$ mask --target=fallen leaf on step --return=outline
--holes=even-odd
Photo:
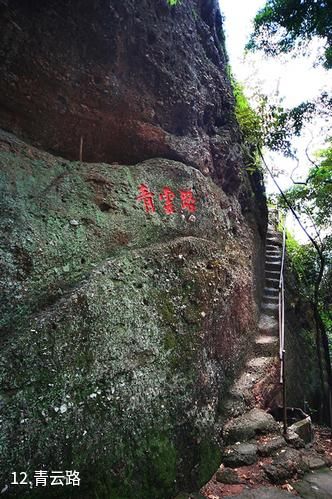
[[[289,484],[287,483],[281,486],[283,487],[280,487],[284,490],[289,491],[287,492],[291,492],[295,489]]]

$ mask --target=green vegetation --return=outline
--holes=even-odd
[[[309,331],[305,334],[310,334],[312,338],[315,337],[317,358],[320,367],[321,387],[321,396],[323,400],[325,395],[325,416],[321,415],[324,418],[328,419],[328,396],[326,392],[329,381],[329,363],[332,350],[332,303],[330,291],[332,282],[331,260],[331,251],[324,251],[324,265],[323,267],[320,258],[315,249],[311,244],[300,244],[288,233],[287,244],[287,251],[292,271],[297,278],[297,294],[310,304],[316,324],[316,331]],[[321,268],[323,272],[321,277]]]
[[[305,122],[312,120],[316,114],[316,105],[311,102],[305,102],[292,109],[287,109],[279,105],[271,104],[267,96],[260,94],[258,96],[258,104],[256,110],[251,106],[245,94],[243,86],[235,80],[231,73],[230,75],[235,101],[235,113],[243,135],[244,147],[256,166],[260,161],[257,154],[258,150],[267,146],[270,150],[279,152],[287,156],[293,156],[292,143],[292,137],[300,135]]]
[[[313,296],[315,283],[317,276],[318,265],[316,252],[314,248],[311,244],[300,244],[288,231],[287,236],[287,252],[289,257],[292,270],[296,275],[299,288],[299,295],[305,299],[311,301]]]
[[[289,190],[287,194],[289,200],[298,212],[308,218],[314,226],[315,233],[315,240],[319,246],[323,257],[324,267],[322,271],[321,283],[319,295],[319,309],[326,327],[330,336],[330,343],[332,343],[332,302],[330,290],[330,286],[332,281],[332,239],[331,222],[332,200],[332,140],[329,138],[327,148],[318,153],[319,163],[309,171],[309,175],[306,182],[296,185]],[[317,260],[317,253],[313,246],[303,246],[296,249],[293,244],[293,255],[297,266],[298,274],[303,277],[302,281],[307,283],[305,286],[312,296],[314,284],[317,279],[319,266]]]
[[[263,49],[267,54],[276,55],[282,52],[287,52],[297,46],[303,46],[308,41],[317,36],[325,40],[325,53],[322,62],[326,68],[332,68],[332,4],[330,0],[322,0],[318,1],[308,0],[268,0],[263,8],[257,13],[254,23],[254,32],[251,37],[248,47],[250,49]],[[276,40],[274,35],[280,35]]]
[[[198,482],[203,485],[206,481],[206,477],[211,477],[212,475],[219,466],[222,458],[222,454],[219,445],[206,435],[206,439],[202,441],[199,448],[200,464]]]
[[[248,100],[245,96],[243,86],[233,79],[232,80],[232,84],[235,101],[235,113],[242,132],[246,147],[253,148],[262,147],[263,143],[263,138],[262,121],[258,115],[250,105]]]
[[[274,56],[293,50],[294,57],[301,50],[305,52],[308,43],[313,37],[318,36],[325,41],[325,53],[318,62],[323,63],[326,68],[332,68],[332,3],[328,1],[296,0],[267,0],[266,5],[257,13],[254,23],[254,30],[247,46],[248,50],[262,50],[269,55]],[[271,104],[267,97],[261,95],[261,100],[259,114],[262,118],[262,122],[267,126],[265,144],[272,150],[281,152],[287,156],[293,156],[294,152],[291,144],[293,136],[299,136],[305,124],[318,116],[327,119],[331,116],[332,106],[332,95],[324,92],[312,101],[306,101],[291,109],[284,108],[281,102],[277,105]]]
[[[261,94],[257,112],[261,118],[264,134],[266,146],[273,151],[279,152],[290,157],[294,156],[294,152],[292,146],[292,140],[294,136],[299,136],[305,123],[312,120],[317,114],[317,108],[315,103],[311,102],[304,102],[292,109],[285,108],[280,104],[276,105],[271,103],[268,97]]]
[[[250,105],[245,93],[242,85],[236,81],[229,70],[229,76],[232,86],[235,99],[235,113],[242,135],[243,144],[241,149],[247,167],[247,171],[251,173],[260,168],[260,162],[258,154],[259,148],[263,146],[263,132],[262,123],[258,115]]]
[[[332,280],[332,234],[330,221],[332,204],[332,145],[330,139],[326,148],[318,154],[319,161],[310,171],[306,181],[293,186],[286,194],[288,202],[292,207],[310,223],[312,229],[311,244],[299,245],[293,238],[288,238],[288,252],[290,256],[293,268],[299,280],[299,294],[310,300],[316,325],[316,341],[318,360],[320,366],[322,390],[324,393],[324,384],[326,377],[328,385],[332,389],[331,355],[332,339],[332,301],[330,292]],[[285,203],[285,198],[282,198],[281,203]]]
[[[310,301],[316,328],[315,336],[318,360],[320,366],[322,395],[327,382],[332,393],[332,374],[330,354],[332,331],[332,301],[330,297],[332,252],[331,214],[332,202],[332,145],[329,139],[326,149],[322,151],[313,165],[305,182],[296,183],[285,195],[281,192],[280,203],[290,208],[302,226],[301,219],[306,221],[305,225],[311,228],[307,233],[311,244],[299,245],[292,239],[288,238],[288,250],[293,268],[299,279],[299,293]],[[294,0],[267,0],[265,6],[257,13],[254,24],[254,31],[247,46],[249,50],[263,49],[268,55],[276,56],[294,49],[294,55],[306,49],[310,40],[317,36],[325,41],[324,57],[317,61],[324,64],[325,68],[332,69],[332,5],[330,1]],[[258,93],[259,105],[257,111],[261,119],[263,130],[263,143],[271,149],[293,157],[292,138],[300,135],[305,124],[311,121],[317,116],[329,119],[332,107],[332,97],[325,92],[311,102],[304,102],[292,109],[285,109],[281,103],[271,104],[270,99]],[[327,392],[325,398],[325,406],[329,405]]]
[[[297,210],[301,213],[312,216],[313,220],[320,229],[325,231],[329,229],[331,222],[332,200],[332,139],[327,140],[327,147],[318,153],[317,156],[319,163],[312,167],[306,182],[295,185],[288,193],[289,198]]]

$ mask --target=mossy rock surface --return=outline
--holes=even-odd
[[[81,487],[48,487],[47,497],[71,497],[107,499],[167,499],[181,490],[194,490],[208,480],[219,464],[220,428],[216,422],[228,387],[250,346],[255,326],[251,259],[253,243],[250,231],[243,221],[236,199],[228,197],[197,170],[170,160],[156,159],[132,166],[72,163],[38,151],[5,133],[0,133],[0,145],[2,269],[0,395],[1,423],[0,443],[1,461],[1,488],[9,486],[4,496],[45,498],[45,489],[9,485],[12,471],[26,471],[32,481],[35,470],[79,470]],[[156,212],[148,215],[137,197],[142,182],[155,193]],[[167,216],[158,197],[165,185],[176,193],[176,214]],[[180,189],[193,190],[197,208],[194,214],[180,208],[178,193]],[[222,209],[226,202],[230,209]]]

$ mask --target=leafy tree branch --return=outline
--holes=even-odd
[[[323,385],[324,375],[321,354],[323,354],[324,363],[327,375],[327,379],[330,395],[332,391],[332,374],[330,352],[330,345],[332,341],[332,305],[330,293],[326,283],[332,281],[331,270],[332,255],[331,210],[332,206],[332,142],[330,138],[327,148],[319,152],[319,163],[309,171],[308,179],[300,185],[295,185],[285,193],[281,189],[274,178],[261,152],[262,161],[270,173],[280,193],[281,204],[290,210],[307,236],[312,246],[302,246],[301,250],[297,252],[297,261],[301,270],[300,274],[307,297],[311,300],[316,328],[316,344],[318,360],[321,370],[321,380]],[[301,215],[305,215],[311,222],[316,233],[314,238],[304,225],[301,219]],[[330,397],[325,397],[325,406],[329,405]],[[329,407],[331,417],[331,408]]]
[[[317,35],[325,41],[325,49],[323,61],[324,66],[329,69],[332,68],[332,4],[330,0],[268,0],[265,5],[257,14],[254,21],[254,31],[247,46],[250,50],[262,49],[268,54],[273,55],[277,55],[295,48],[297,44],[303,45]],[[276,41],[275,35],[279,35]]]

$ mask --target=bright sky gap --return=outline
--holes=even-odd
[[[318,40],[313,40],[310,47],[310,54],[293,58],[288,54],[275,58],[268,57],[260,52],[252,53],[245,56],[244,51],[245,46],[253,29],[253,20],[258,10],[266,4],[265,0],[219,0],[222,13],[224,17],[224,26],[226,37],[226,44],[232,71],[236,79],[244,85],[246,95],[250,99],[250,95],[255,87],[259,87],[262,92],[274,99],[279,95],[285,107],[293,107],[304,101],[313,99],[323,91],[331,89],[331,73],[319,66],[314,67],[314,62],[317,54],[321,49],[322,43]],[[306,127],[301,137],[294,139],[293,144],[298,151],[299,167],[296,161],[284,157],[280,154],[266,153],[266,158],[274,172],[280,171],[277,180],[282,189],[286,189],[292,185],[290,174],[296,168],[294,175],[297,181],[305,178],[308,169],[311,165],[306,156],[305,150],[309,143],[310,156],[324,146],[324,138],[331,134],[331,129],[329,125],[319,120]],[[268,194],[276,193],[277,189],[270,178],[266,176],[266,186]],[[296,237],[304,241],[301,230],[299,231],[296,224],[291,223],[292,230],[296,232]]]

